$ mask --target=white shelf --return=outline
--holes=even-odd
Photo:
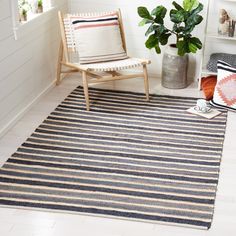
[[[206,37],[209,38],[213,38],[223,40],[229,40],[233,41],[236,40],[236,36],[232,37],[222,35],[216,34],[207,34]]]
[[[213,75],[217,75],[217,72],[212,72],[208,70],[205,64],[206,60],[206,49],[210,44],[210,48],[208,52],[207,50],[207,56],[215,52],[215,53],[219,52],[230,53],[235,53],[236,39],[236,31],[234,37],[230,37],[227,35],[222,35],[218,34],[217,30],[213,31],[212,27],[208,27],[211,25],[216,23],[213,19],[212,21],[214,22],[209,22],[210,18],[209,17],[213,12],[217,12],[214,10],[219,10],[218,8],[225,6],[223,5],[230,6],[231,6],[231,9],[235,7],[230,3],[236,4],[236,0],[208,0],[206,5],[207,7],[206,19],[205,32],[205,37],[203,45],[202,59],[201,64],[202,64],[200,73],[199,74],[199,89],[201,89],[201,78],[206,76]],[[212,9],[216,7],[217,7],[217,9]],[[219,46],[219,49],[216,47]],[[215,44],[211,46],[211,44]],[[218,25],[218,20],[217,23]],[[232,45],[232,50],[231,48]]]

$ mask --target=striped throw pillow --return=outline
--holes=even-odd
[[[104,62],[118,60],[126,59],[128,58],[123,46],[121,35],[119,22],[117,13],[113,13],[100,15],[91,17],[92,16],[82,16],[71,17],[72,28],[74,32],[75,44],[78,51],[80,60],[80,64],[84,64]]]
[[[222,61],[218,61],[217,66],[218,69],[217,84],[215,88],[213,99],[211,102],[212,105],[217,107],[226,108],[231,110],[236,111],[236,68],[235,68],[228,64]]]

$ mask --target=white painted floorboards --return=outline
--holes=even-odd
[[[229,113],[225,143],[221,168],[220,181],[217,196],[215,213],[212,228],[208,231],[197,230],[179,227],[168,226],[164,225],[143,223],[130,221],[69,214],[38,211],[0,208],[0,236],[221,236],[223,235],[232,236],[236,235],[236,137],[236,113]],[[34,130],[54,109],[80,82],[77,78],[68,78],[62,82],[60,86],[55,88],[45,96],[0,140],[0,166],[6,161]],[[161,88],[160,83],[155,79],[151,79],[151,93],[199,97],[201,94],[194,88],[189,88],[182,90],[170,90]],[[143,85],[141,80],[130,80],[101,85],[104,88],[109,88],[125,90],[142,91]]]

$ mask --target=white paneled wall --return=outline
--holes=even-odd
[[[9,0],[0,0],[0,136],[5,132],[38,97],[50,87],[55,79],[55,75],[57,58],[59,41],[59,32],[57,16],[57,10],[53,11],[46,21],[45,21],[41,15],[42,20],[37,21],[37,23],[30,22],[30,27],[28,27],[26,31],[22,30],[18,40],[14,39],[12,24],[12,14]],[[67,12],[67,0],[56,0],[56,7]]]
[[[147,28],[137,26],[140,20],[140,19],[137,13],[137,6],[146,6],[150,10],[151,10],[158,5],[163,5],[169,9],[171,9],[171,4],[173,0],[149,0],[147,1],[139,0],[79,0],[68,0],[69,4],[69,10],[72,12],[80,11],[81,12],[99,11],[110,10],[114,9],[121,8],[124,22],[128,51],[131,56],[151,59],[152,63],[150,67],[150,73],[153,75],[160,76],[161,73],[162,55],[157,55],[152,49],[151,51],[145,48],[144,43],[146,39],[144,35]],[[199,53],[198,55],[190,56],[190,60],[189,77],[197,79],[198,74],[198,70],[201,57]],[[194,33],[203,39],[205,28],[204,22]],[[207,0],[202,0],[202,4],[207,4]],[[175,1],[181,3],[183,0],[177,0]],[[203,14],[204,16],[206,13],[206,8]],[[170,24],[170,22],[167,23]]]

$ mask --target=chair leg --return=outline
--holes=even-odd
[[[143,65],[144,80],[145,91],[146,95],[146,100],[149,101],[149,82],[148,75],[147,66],[145,65]]]
[[[84,93],[85,98],[86,102],[86,107],[88,112],[90,109],[90,103],[89,99],[88,84],[87,77],[87,73],[83,71],[82,74],[83,81]]]
[[[61,62],[63,58],[63,45],[61,41],[59,51],[58,61],[57,68],[57,76],[56,85],[59,85],[61,81],[61,72],[62,66]]]

